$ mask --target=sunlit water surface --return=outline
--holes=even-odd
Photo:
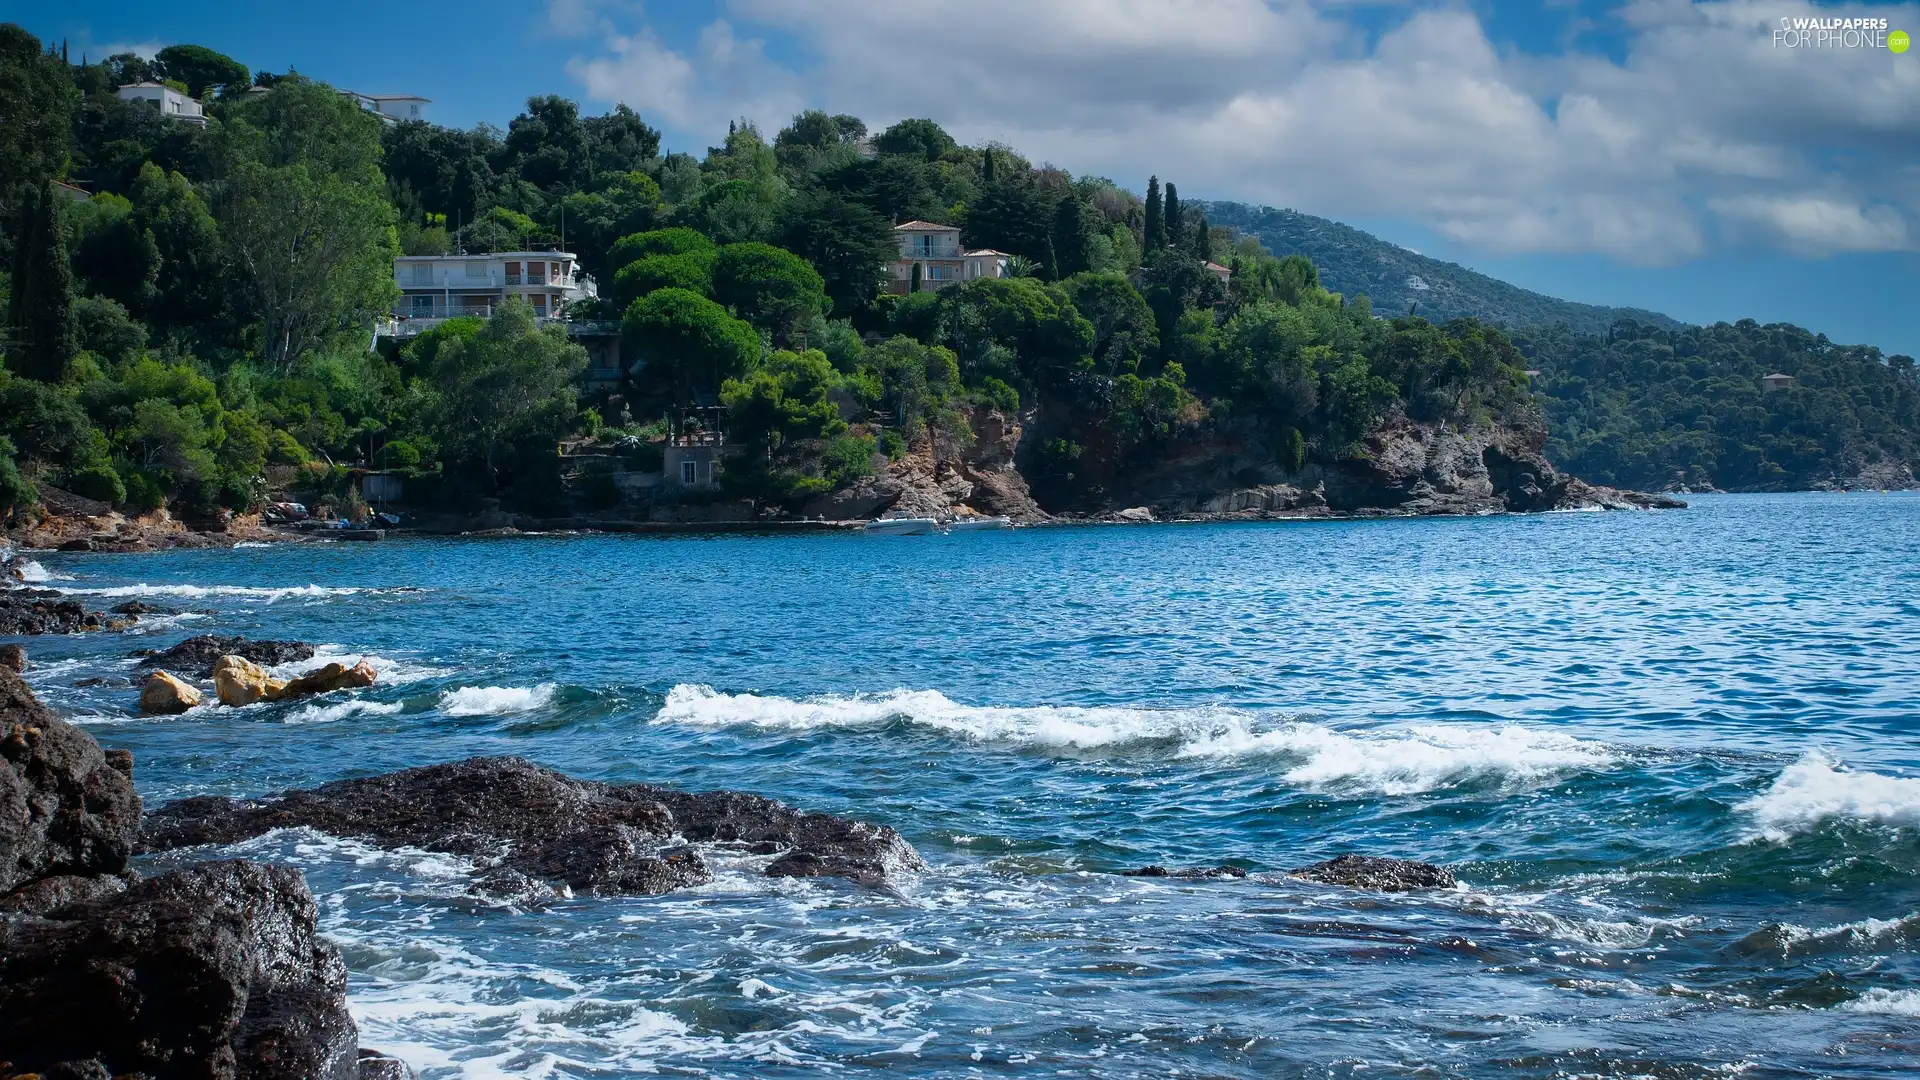
[[[787,1076],[883,1072],[903,1076],[1797,1076],[1907,1073],[1920,1055],[1920,496],[1851,495],[1702,497],[1690,511],[1374,522],[1041,529],[928,537],[573,537],[317,544],[139,556],[39,556],[53,583],[107,605],[129,595],[213,614],[152,621],[143,635],[31,639],[32,683],[108,745],[132,748],[148,805],[199,792],[247,795],[480,754],[518,754],[583,777],[745,790],[897,826],[932,866],[890,892],[759,876],[762,859],[719,855],[714,884],[660,898],[579,899],[525,911],[476,900],[457,860],[290,831],[153,865],[234,853],[299,865],[321,899],[323,929],[346,953],[363,1041],[409,1059],[427,1077]],[[133,716],[133,689],[74,683],[133,674],[126,651],[209,631],[325,642],[327,654],[372,656],[383,680],[366,693],[161,719]],[[1356,892],[1262,875],[1350,851],[1443,861],[1463,888],[1409,896]],[[1119,878],[1123,867],[1225,863],[1257,872],[1243,882]]]

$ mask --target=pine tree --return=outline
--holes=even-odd
[[[49,180],[22,202],[20,226],[16,236],[10,315],[17,347],[17,371],[46,383],[60,380],[67,360],[77,351],[71,277],[64,236],[63,200]]]
[[[1172,181],[1165,184],[1165,207],[1164,211],[1165,231],[1165,245],[1177,248],[1181,246],[1184,224],[1181,205],[1178,198],[1176,188]]]
[[[1153,258],[1166,243],[1166,234],[1162,214],[1162,207],[1159,182],[1156,175],[1149,180],[1145,203],[1145,218],[1142,239],[1143,262],[1151,262]]]
[[[1212,261],[1210,226],[1203,210],[1197,214],[1196,230],[1194,236],[1193,250],[1196,257],[1205,262]]]

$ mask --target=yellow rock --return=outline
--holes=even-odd
[[[140,704],[142,711],[151,714],[177,714],[182,713],[202,703],[204,697],[196,688],[164,671],[155,671],[148,678],[141,691]]]
[[[217,696],[221,703],[228,706],[242,706],[265,700],[273,700],[281,696],[287,685],[286,681],[271,678],[263,668],[237,655],[224,655],[216,660],[213,670],[213,679]]]
[[[270,699],[287,698],[336,690],[369,686],[376,680],[376,672],[367,662],[363,661],[350,668],[341,662],[334,662],[295,678],[285,685],[284,689]]]

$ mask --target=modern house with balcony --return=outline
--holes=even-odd
[[[427,107],[431,100],[417,95],[403,94],[366,94],[339,88],[337,92],[365,110],[373,113],[386,124],[393,124],[403,121],[418,120],[423,121],[427,119]],[[249,95],[264,95],[272,92],[272,87],[254,86],[245,91]]]
[[[960,233],[957,227],[916,220],[894,226],[901,254],[890,266],[888,292],[904,295],[911,291],[914,266],[921,267],[921,289],[936,290],[954,282],[984,277],[998,278],[1006,275],[1008,254],[991,249],[963,249],[960,244]]]
[[[376,329],[376,335],[405,340],[418,335],[453,317],[490,317],[496,308],[515,298],[526,301],[540,325],[557,319],[570,336],[588,348],[589,357],[588,381],[599,384],[618,382],[622,375],[617,323],[577,320],[567,315],[569,305],[598,297],[593,277],[580,272],[574,253],[554,251],[518,251],[481,254],[401,256],[394,261],[395,281],[401,292],[390,320]]]
[[[163,116],[202,127],[206,125],[207,121],[200,102],[180,91],[158,82],[141,82],[121,86],[116,91],[116,96],[123,100],[146,102]]]

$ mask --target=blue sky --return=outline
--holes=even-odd
[[[1142,188],[1147,172],[1177,179],[1185,196],[1265,202],[1349,221],[1395,242],[1559,297],[1652,308],[1692,322],[1747,317],[1798,322],[1835,338],[1920,355],[1912,303],[1920,289],[1920,50],[1782,48],[1769,38],[1782,17],[1877,17],[1920,34],[1920,3],[1812,5],[1800,0],[1550,0],[1540,5],[1351,0],[971,0],[965,5],[891,5],[863,0],[528,0],[524,2],[264,4],[207,0],[182,6],[75,0],[18,7],[4,15],[80,54],[195,41],[262,69],[291,69],[362,91],[423,93],[438,123],[505,125],[529,94],[561,92],[596,112],[624,100],[666,132],[668,148],[699,152],[742,115],[771,131],[801,107],[853,112],[877,126],[908,115],[932,115],[965,141],[1002,140],[1034,158]]]

